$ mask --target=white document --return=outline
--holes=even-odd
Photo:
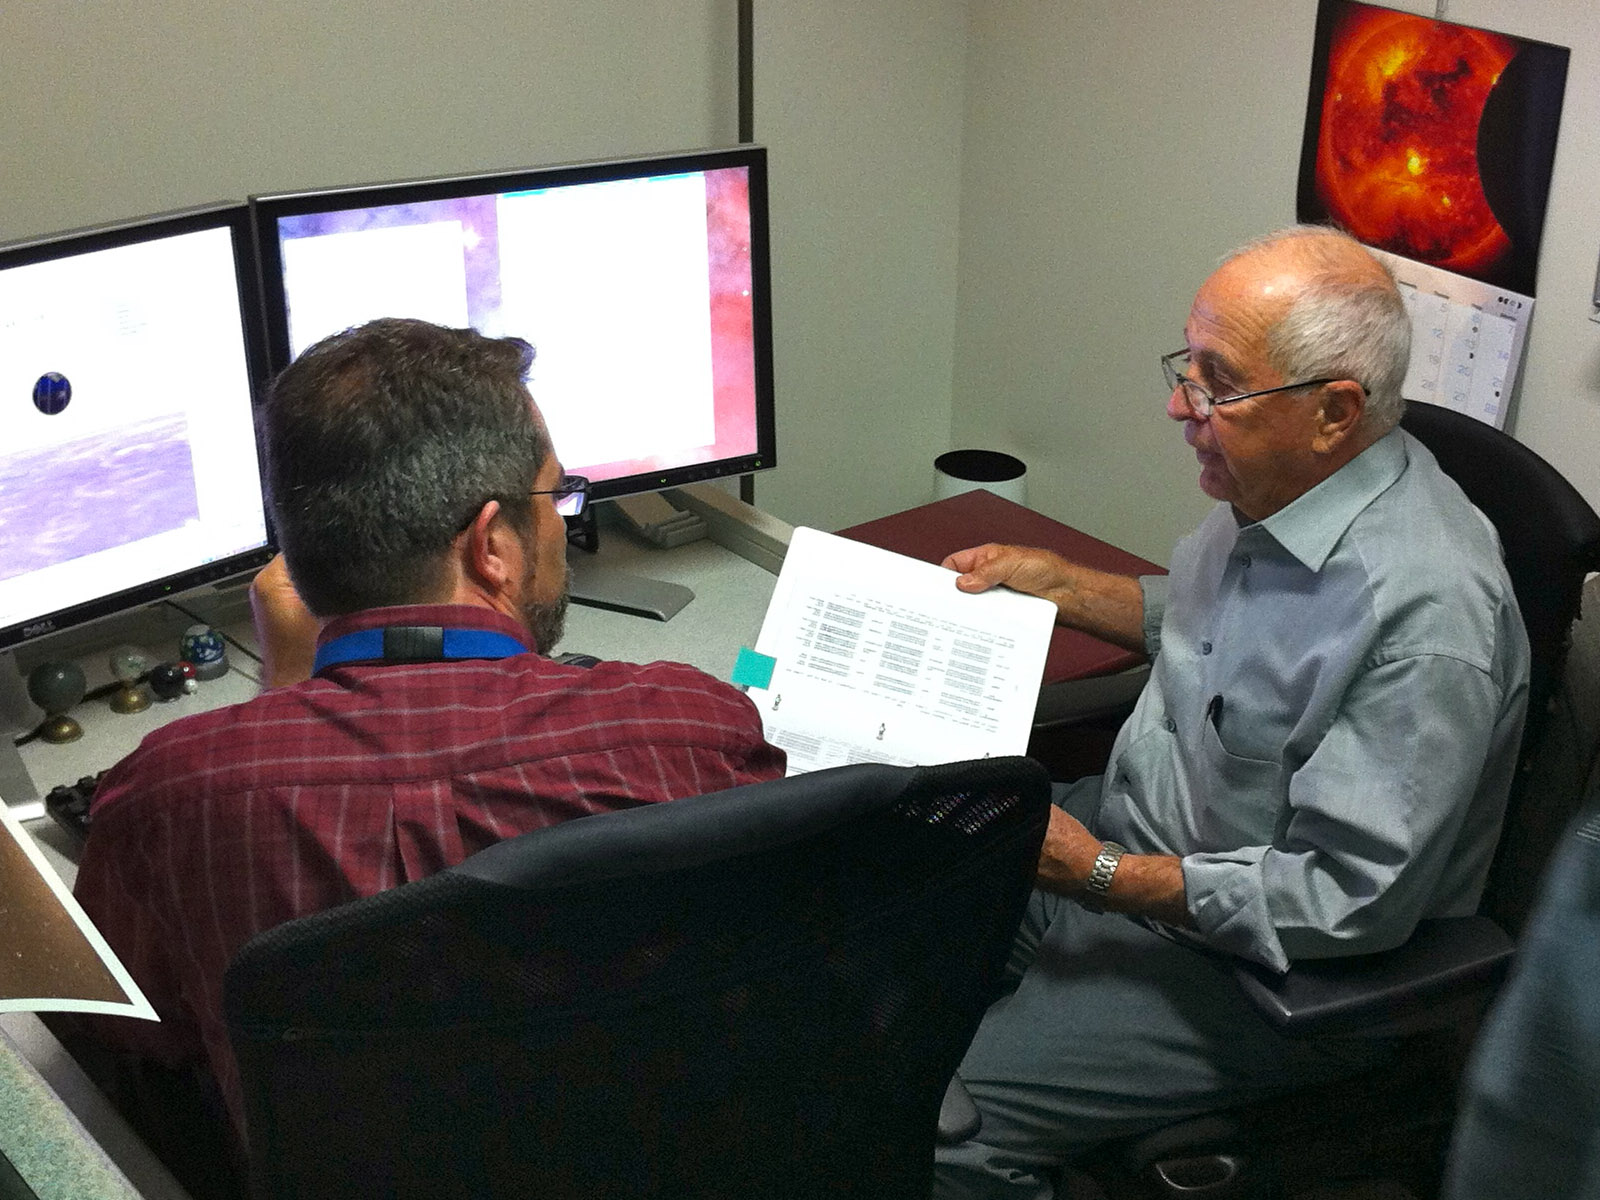
[[[952,571],[802,526],[795,530],[755,650],[774,661],[769,686],[748,691],[761,713],[767,739],[788,752],[788,774],[859,762],[923,765],[1025,753],[1057,610],[1049,601],[998,588],[975,596],[958,591]]]

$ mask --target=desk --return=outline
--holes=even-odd
[[[695,590],[696,599],[668,622],[573,605],[560,649],[631,662],[666,660],[690,663],[718,679],[729,679],[740,646],[753,645],[773,589],[776,569],[793,528],[708,485],[673,492],[673,498],[706,517],[710,538],[670,550],[658,550],[618,528],[604,529],[599,562],[608,568],[684,584]],[[1050,536],[1068,536],[1067,552],[1101,569],[1140,573],[1161,568],[987,493],[976,492],[844,531],[846,535],[938,562],[950,550],[1011,534],[1048,546]],[[86,730],[82,740],[59,747],[36,741],[21,748],[22,760],[40,792],[108,767],[134,749],[147,733],[182,715],[247,700],[260,691],[259,670],[251,660],[230,647],[230,672],[223,679],[201,683],[197,692],[129,716],[112,713],[104,701],[83,704],[73,713]],[[79,639],[51,643],[50,656],[70,655],[82,663],[91,689],[110,680],[108,651],[121,643],[137,644],[157,659],[172,658],[190,618],[164,605],[96,625]],[[1060,683],[1126,669],[1137,657],[1075,631],[1057,630],[1047,668],[1046,697]],[[244,589],[184,600],[184,605],[255,650]],[[34,649],[18,656],[24,672],[46,656]],[[41,832],[49,822],[34,822],[29,828],[53,849],[62,842]],[[919,519],[927,513],[943,514],[938,522]],[[64,874],[73,871],[70,862],[60,861]]]

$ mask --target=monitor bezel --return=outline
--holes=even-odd
[[[289,364],[291,357],[281,252],[276,223],[280,218],[330,211],[432,201],[673,173],[740,167],[748,169],[756,434],[756,452],[697,464],[631,474],[593,483],[591,498],[603,500],[716,479],[754,474],[776,466],[767,164],[765,146],[751,145],[413,179],[251,196],[248,202],[254,226],[269,367],[274,375]]]
[[[259,273],[248,206],[243,203],[224,203],[166,212],[0,244],[0,270],[218,228],[231,232],[252,423],[254,428],[262,391],[267,354],[258,285]],[[255,451],[262,484],[263,517],[267,540],[263,546],[175,572],[150,581],[0,627],[0,650],[5,650],[109,616],[255,572],[277,553],[270,511],[266,502],[264,465],[258,438]]]

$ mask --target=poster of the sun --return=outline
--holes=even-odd
[[[1369,245],[1532,297],[1570,51],[1562,47],[1347,0],[1320,0],[1298,199],[1300,220],[1335,221]]]

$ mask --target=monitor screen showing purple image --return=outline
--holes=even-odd
[[[588,476],[599,499],[769,468],[774,461],[765,151],[746,148],[253,198],[272,368],[278,369],[320,338],[381,316],[412,317],[529,341],[537,353],[528,383],[567,471]]]
[[[241,573],[267,561],[269,538],[253,424],[253,387],[262,360],[247,209],[235,206],[142,220],[0,248],[0,573],[0,649],[109,612]]]

